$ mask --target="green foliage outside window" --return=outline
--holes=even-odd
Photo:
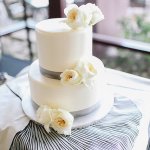
[[[120,22],[120,23],[122,27],[125,38],[141,41],[145,42],[150,43],[150,16],[148,17],[149,16],[142,14],[144,15],[136,15],[131,18],[123,18]]]
[[[150,43],[150,16],[143,14],[141,15],[134,15],[131,17],[126,17],[119,21],[120,24],[122,28],[123,34],[125,38],[140,41]],[[126,68],[126,71],[130,73],[139,75],[145,77],[150,78],[150,54],[144,54],[133,52],[124,52],[120,51],[119,57],[117,59],[118,63],[121,67]]]

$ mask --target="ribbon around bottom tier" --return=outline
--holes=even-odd
[[[95,110],[97,110],[100,106],[100,102],[98,101],[97,103],[87,108],[77,111],[70,112],[74,117],[78,117],[86,115],[90,113]],[[46,77],[53,79],[61,80],[60,79],[60,74],[63,72],[56,72],[45,69],[44,68],[40,66],[40,70],[41,74],[45,76]],[[34,107],[36,107],[38,109],[39,106],[32,100]]]
[[[70,112],[74,117],[75,118],[87,115],[97,110],[100,106],[100,102],[98,101],[97,103],[89,107],[78,111],[74,111]],[[37,110],[39,107],[38,103],[37,105],[32,99],[32,104],[35,109]]]

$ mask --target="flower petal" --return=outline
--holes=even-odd
[[[70,5],[64,9],[64,14],[67,16],[69,12],[73,9],[78,9],[78,6],[76,4],[72,4]]]
[[[56,109],[58,110],[53,110],[52,114],[53,118],[52,120],[53,120],[51,124],[51,127],[55,130],[60,134],[70,135],[71,134],[71,130],[73,123],[74,117],[67,111],[60,109]],[[62,121],[64,122],[61,122]]]

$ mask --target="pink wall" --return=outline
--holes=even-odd
[[[97,32],[102,34],[106,34],[114,36],[118,36],[122,33],[120,33],[121,30],[119,24],[118,25],[117,21],[122,18],[123,15],[124,17],[127,11],[127,9],[129,5],[129,0],[97,0],[97,3],[101,9],[105,17],[105,19],[97,24]]]

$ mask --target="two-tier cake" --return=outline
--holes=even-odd
[[[43,124],[46,130],[49,131],[50,126],[51,127],[61,134],[70,134],[74,118],[83,116],[93,112],[94,111],[101,108],[101,103],[105,101],[103,99],[106,92],[105,73],[104,66],[101,60],[93,56],[92,55],[92,26],[103,19],[104,17],[99,8],[93,4],[87,4],[79,7],[76,5],[71,5],[65,9],[66,18],[50,19],[39,22],[36,26],[37,45],[38,51],[38,59],[31,65],[29,73],[29,77],[31,96],[33,102],[39,107],[36,113],[37,115],[37,121]]]

